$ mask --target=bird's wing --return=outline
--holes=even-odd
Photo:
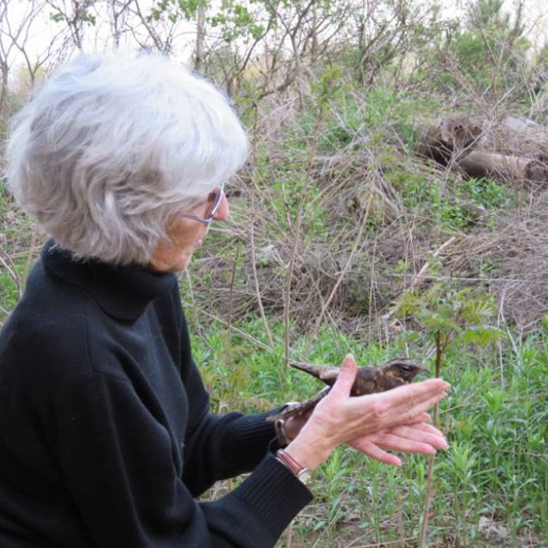
[[[331,388],[328,386],[311,398],[299,403],[291,405],[285,408],[280,412],[267,418],[267,422],[274,422],[280,419],[286,420],[292,417],[297,417],[302,415],[308,410],[313,408],[327,395]]]

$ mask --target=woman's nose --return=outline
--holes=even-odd
[[[219,206],[214,216],[214,220],[217,221],[224,221],[228,219],[229,217],[229,205],[227,197],[223,193],[223,197]]]

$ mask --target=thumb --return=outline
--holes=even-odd
[[[337,379],[330,392],[333,395],[337,397],[348,397],[355,380],[358,367],[355,359],[352,354],[348,354],[345,358],[343,362]]]

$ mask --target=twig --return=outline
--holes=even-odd
[[[434,455],[429,455],[428,463],[427,476],[426,494],[421,525],[418,543],[417,544],[418,548],[426,548],[426,535],[428,527],[428,523],[429,511],[432,495],[433,474],[434,460]]]
[[[423,513],[418,543],[418,548],[426,548],[426,538],[429,516],[429,512],[433,491],[433,474],[435,454],[429,455],[427,474],[426,494],[425,499]],[[443,353],[450,341],[447,334],[442,341],[443,335],[437,331],[435,339],[436,346],[435,369],[435,377],[439,378],[441,370],[441,361]],[[436,428],[438,424],[439,406],[437,403],[434,407],[433,418],[433,424]]]
[[[356,545],[352,543],[346,546],[346,548],[381,548],[385,546],[397,544],[401,544],[401,539],[393,541],[385,541],[378,543],[360,545]],[[414,540],[413,537],[408,537],[403,539],[404,542],[410,541]]]
[[[548,459],[548,453],[537,453],[523,452],[519,451],[518,455],[523,455],[529,457],[539,458],[544,459]],[[516,455],[515,451],[511,450],[508,450],[500,449],[500,452],[510,454]]]
[[[254,199],[252,198],[251,202],[252,216],[250,230],[251,260],[251,264],[255,289],[259,310],[267,335],[271,348],[274,348],[274,344],[271,332],[268,323],[262,300],[256,264],[256,259],[254,231],[255,231],[254,226]]]
[[[284,325],[285,359],[287,365],[289,363],[290,345],[290,321],[291,299],[291,288],[292,284],[297,252],[300,236],[305,200],[309,186],[312,180],[311,172],[314,154],[317,147],[320,127],[323,119],[324,102],[320,101],[318,116],[315,123],[312,143],[308,150],[305,176],[305,180],[297,213],[297,222],[294,236],[294,240],[291,253],[287,278],[286,289],[284,297]]]
[[[400,540],[400,548],[405,548],[405,536],[403,516],[403,506],[401,493],[400,486],[396,485],[395,490],[396,488],[396,494],[398,510],[398,529]]]
[[[247,339],[257,346],[268,352],[271,352],[271,348],[246,332],[234,326],[231,326],[231,329],[243,337]],[[204,309],[200,307],[196,306],[196,309],[202,314],[209,318],[219,322],[221,324],[226,327],[228,327],[228,323],[218,316],[215,315],[208,312]]]
[[[266,316],[262,300],[256,264],[255,226],[255,215],[256,211],[255,206],[255,193],[251,192],[251,213],[250,232],[251,264],[253,277],[259,310],[267,335],[271,348],[274,349],[274,344],[272,336]],[[253,141],[252,158],[253,171],[255,171],[256,161],[256,152],[257,142],[255,138]],[[258,119],[256,105],[255,107],[254,130],[255,135],[257,135],[257,127]]]
[[[416,286],[422,284],[427,277],[428,273],[432,263],[427,261],[422,267],[418,274],[413,277],[410,284],[410,289],[412,290],[416,288]],[[433,259],[434,258],[438,257],[444,249],[445,249],[449,246],[455,241],[456,237],[452,235],[452,237],[440,246],[432,255]],[[392,306],[381,318],[386,322],[388,322],[396,312],[398,308],[397,306]],[[398,277],[398,275],[392,275],[389,277]],[[453,280],[454,278],[449,277],[447,278]],[[399,277],[406,278],[403,275]],[[429,280],[432,277],[428,277]],[[439,277],[440,279],[443,277]]]
[[[326,311],[341,284],[345,278],[352,264],[358,248],[369,217],[369,212],[373,196],[371,192],[368,202],[364,217],[360,227],[359,232],[355,239],[353,246],[347,261],[344,267],[321,310],[315,322],[314,327],[310,336],[304,354],[307,354],[313,341],[314,341]]]
[[[293,524],[293,522],[292,521],[287,529],[287,534],[286,538],[287,540],[286,544],[286,548],[291,548],[292,544]]]
[[[411,282],[410,287],[411,290],[415,288],[418,285],[422,284],[427,273],[431,266],[431,262],[426,262],[422,267],[418,274],[414,278]],[[432,258],[437,258],[441,253],[445,249],[449,246],[456,240],[456,236],[452,236],[451,238],[444,243],[432,254]]]
[[[33,261],[35,248],[36,248],[36,243],[38,236],[38,229],[35,227],[32,232],[30,245],[23,271],[23,275],[22,277],[24,284],[26,281]]]
[[[18,293],[18,297],[21,298],[23,291],[23,285],[20,277],[17,272],[16,266],[7,252],[0,246],[0,262],[4,267],[16,285]]]
[[[234,257],[229,289],[229,306],[227,324],[227,334],[225,343],[226,361],[229,364],[232,360],[232,348],[230,336],[229,334],[232,326],[233,316],[233,303],[234,287],[236,272],[236,267],[240,252],[240,247],[238,247],[236,252],[236,256]]]
[[[491,284],[494,283],[514,283],[538,285],[540,280],[531,279],[494,277],[470,277],[448,276],[438,276],[426,274],[423,281],[429,280],[430,281],[453,281],[476,282],[482,282]],[[408,278],[415,278],[415,275],[407,274],[387,273],[384,277],[402,279]]]

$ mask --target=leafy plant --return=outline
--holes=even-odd
[[[490,323],[496,311],[496,304],[492,296],[484,293],[481,289],[469,287],[458,291],[450,290],[443,282],[431,286],[426,293],[421,295],[417,292],[410,290],[403,293],[397,303],[396,316],[409,319],[415,325],[415,329],[402,335],[408,337],[418,332],[421,336],[432,340],[435,344],[435,375],[440,377],[443,356],[449,345],[468,344],[488,345],[505,336],[504,332]]]
[[[422,335],[433,342],[435,347],[435,376],[440,377],[444,355],[450,345],[464,344],[489,345],[505,335],[500,329],[490,324],[496,309],[493,298],[477,289],[466,288],[456,292],[448,288],[443,284],[434,284],[423,296],[411,290],[404,293],[397,304],[396,316],[408,318],[415,322]],[[432,454],[429,459],[426,495],[418,544],[420,548],[426,546],[426,535],[432,490],[434,456]],[[464,447],[462,450],[454,454],[466,474],[464,463],[468,454]],[[437,405],[434,411],[434,424],[437,424],[438,410]]]

